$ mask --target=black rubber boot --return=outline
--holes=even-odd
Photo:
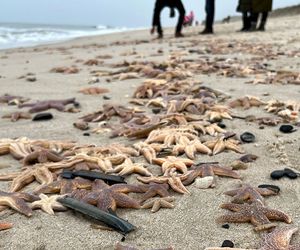
[[[257,30],[260,31],[265,31],[265,26],[266,22],[262,21],[261,22]]]

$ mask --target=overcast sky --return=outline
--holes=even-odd
[[[0,22],[17,22],[53,24],[65,24],[88,25],[106,25],[122,27],[145,27],[150,26],[151,22],[154,0],[1,0],[0,13]],[[238,0],[216,0],[217,20],[226,16],[236,14],[235,10]],[[187,11],[194,10],[197,20],[204,20],[204,0],[182,0],[185,6]],[[296,4],[300,4],[300,0],[273,0],[275,8]],[[170,20],[167,16],[167,11],[164,11],[163,17],[164,25],[174,24],[175,20]]]

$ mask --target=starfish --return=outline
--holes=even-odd
[[[230,177],[232,178],[239,179],[241,178],[238,173],[227,167],[221,167],[220,165],[216,164],[212,164],[206,163],[208,164],[203,164],[194,168],[195,169],[191,170],[184,175],[183,180],[183,184],[185,185],[189,185],[198,177],[206,177],[210,176],[214,177],[214,180],[211,186],[211,187],[215,187],[215,175],[220,176]]]
[[[65,109],[65,105],[71,104],[75,104],[76,103],[75,98],[69,98],[71,99],[57,100],[39,101],[35,103],[31,103],[23,104],[19,105],[20,108],[26,107],[30,107],[32,108],[28,111],[31,113],[34,113],[44,111],[52,108],[57,110],[60,111],[64,111]]]
[[[68,194],[72,193],[74,190],[81,189],[91,189],[93,183],[89,180],[78,177],[74,178],[76,179],[63,179],[58,180],[46,185],[41,186],[40,188],[36,189],[34,193],[39,194],[43,193],[45,194],[60,193],[61,195]]]
[[[283,228],[277,228],[272,231],[272,232],[267,234],[263,236],[263,241],[260,248],[256,250],[299,250],[300,248],[300,244],[294,245],[290,245],[290,242],[293,234],[298,231],[298,227],[285,227]],[[232,250],[247,250],[248,249],[235,248],[224,248],[214,247],[210,247],[205,249],[206,250],[227,250],[225,249]]]
[[[208,117],[209,121],[219,121],[223,119],[227,119],[232,120],[232,115],[231,117],[230,112],[228,108],[224,106],[219,106],[217,105],[209,109],[210,110],[205,113],[206,117]]]
[[[181,100],[171,100],[168,107],[167,114],[180,113],[184,112],[188,112],[194,114],[200,115],[204,114],[207,109],[209,108],[208,105],[203,103],[201,99],[187,98],[187,99],[183,101]]]
[[[29,113],[25,112],[15,112],[13,113],[7,114],[2,116],[2,118],[6,118],[11,119],[12,122],[15,122],[21,119],[31,119],[31,115]]]
[[[190,193],[185,187],[182,182],[181,177],[177,175],[173,169],[171,169],[171,170],[167,172],[162,176],[142,177],[138,176],[137,179],[138,180],[144,183],[152,183],[150,182],[162,184],[166,183],[176,192],[183,194],[190,194]]]
[[[152,164],[153,159],[157,158],[156,157],[156,152],[158,152],[162,150],[162,146],[159,144],[150,144],[143,142],[138,142],[133,145],[144,157],[148,162]]]
[[[53,152],[50,150],[42,148],[38,148],[33,151],[33,152],[29,154],[23,159],[23,163],[26,167],[26,165],[31,165],[37,163],[45,163],[50,161],[53,162],[58,162],[63,160],[63,157],[62,157],[54,152]]]
[[[244,153],[244,150],[240,148],[237,146],[240,142],[236,140],[232,139],[227,139],[225,138],[227,137],[223,136],[218,139],[212,141],[208,141],[203,144],[205,145],[212,150],[212,154],[215,155],[224,151],[225,150],[231,150],[238,153]]]
[[[30,207],[27,205],[25,201],[30,201],[30,202],[38,200],[36,196],[25,193],[11,193],[0,191],[0,205],[3,206],[7,206],[15,210],[20,213],[25,215],[29,217],[32,215],[32,211]]]
[[[167,156],[167,158],[157,158],[153,159],[153,161],[154,163],[162,166],[162,172],[164,173],[173,168],[182,172],[182,173],[186,173],[187,171],[187,167],[189,167],[193,165],[194,163],[195,162],[191,160],[186,158],[180,158],[172,156]]]
[[[107,146],[103,147],[99,147],[94,150],[96,153],[100,153],[119,154],[124,154],[130,156],[139,156],[139,152],[133,148],[129,146],[125,146],[121,144],[118,144],[114,143],[116,144],[111,144]]]
[[[257,227],[255,227],[256,232],[257,231],[265,230],[277,226],[273,223],[270,223],[270,220],[275,220],[282,221],[289,224],[292,222],[292,219],[286,214],[278,210],[272,209],[265,207],[261,201],[257,200],[251,204],[243,203],[245,204],[240,204],[226,203],[221,205],[221,208],[230,210],[230,211],[236,212],[219,217],[218,221],[223,223],[226,222],[241,223],[250,222]]]
[[[197,152],[205,154],[210,154],[213,152],[208,147],[201,143],[202,142],[198,139],[195,139],[191,141],[190,141],[184,137],[181,137],[179,140],[179,144],[175,145],[173,149],[173,153],[174,155],[178,155],[184,152],[187,156],[187,157],[191,159],[195,159],[195,153]]]
[[[208,134],[212,136],[215,136],[219,134],[220,133],[225,134],[226,132],[226,130],[225,130],[220,127],[215,123],[208,123],[208,124],[201,122],[199,122],[195,121],[197,122],[191,122],[188,124],[193,126],[195,130],[199,131],[204,135]]]
[[[151,183],[151,182],[147,185],[141,186],[141,187],[144,191],[143,198],[142,196],[141,202],[143,202],[157,195],[158,195],[161,197],[165,197],[169,196],[169,192],[168,191],[169,187],[168,184],[163,184]]]
[[[100,180],[95,180],[91,192],[81,195],[80,200],[84,202],[88,203],[92,205],[96,205],[100,209],[107,212],[110,210],[115,211],[117,207],[130,208],[140,208],[139,202],[132,198],[127,195],[127,194],[132,192],[137,193],[141,193],[144,191],[139,186],[127,184],[116,184],[111,186],[107,185],[104,181]],[[76,191],[70,196],[76,196]]]
[[[232,203],[244,203],[245,201],[254,202],[257,200],[258,200],[263,203],[264,202],[263,197],[264,196],[278,195],[277,194],[277,193],[269,189],[265,188],[256,188],[249,185],[243,185],[243,186],[237,189],[228,191],[223,194],[225,194],[233,197]]]
[[[256,107],[258,107],[262,105],[265,105],[266,103],[262,101],[257,97],[253,96],[248,96],[248,95],[242,98],[239,98],[230,102],[228,105],[229,107],[233,108],[240,107],[244,107],[244,109],[248,109],[253,106]]]
[[[88,87],[90,88],[85,88],[80,90],[79,92],[84,94],[87,95],[96,95],[106,93],[110,92],[109,91],[108,89],[96,87]]]
[[[152,208],[151,211],[153,213],[154,213],[160,210],[160,208],[174,208],[174,206],[171,202],[175,201],[175,198],[173,197],[161,197],[159,198],[155,198],[145,203],[141,208],[145,209]]]
[[[31,204],[31,208],[34,209],[39,208],[43,210],[45,212],[51,215],[54,215],[54,211],[52,210],[59,211],[66,211],[64,210],[68,209],[58,202],[57,203],[57,198],[59,198],[63,196],[61,195],[54,195],[50,197],[47,196],[43,194],[39,194],[40,200],[36,201]]]
[[[33,167],[28,167],[27,169],[26,167],[24,171],[11,173],[2,175],[0,176],[0,180],[12,180],[12,183],[10,189],[11,192],[16,192],[22,189],[22,188],[36,180],[42,185],[50,184],[54,181],[53,174],[52,174],[47,166],[42,166],[37,164]]]
[[[6,230],[12,228],[13,226],[13,224],[11,223],[4,222],[0,222],[0,231]]]
[[[124,162],[124,163],[116,167],[115,169],[107,171],[107,173],[118,173],[118,175],[126,175],[134,173],[139,173],[137,174],[148,176],[152,176],[152,173],[147,170],[142,164],[138,163],[133,163],[131,159],[129,158],[127,158]]]
[[[17,105],[21,103],[23,103],[29,100],[29,98],[22,97],[20,96],[14,96],[7,94],[2,95],[4,96],[0,96],[0,103],[6,103],[10,105]]]

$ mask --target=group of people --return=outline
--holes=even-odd
[[[264,31],[268,16],[268,14],[272,9],[272,0],[239,0],[237,11],[242,13],[243,19],[243,26],[241,31]],[[176,28],[175,37],[183,37],[182,30],[183,26],[189,25],[193,22],[194,16],[192,11],[189,16],[185,16],[185,9],[183,4],[181,0],[156,0],[154,11],[152,27],[151,34],[157,33],[159,38],[163,38],[163,32],[161,24],[160,15],[162,10],[166,7],[170,8],[170,16],[171,18],[175,16],[175,8],[179,13],[178,22]],[[205,5],[206,16],[205,23],[205,29],[199,34],[205,35],[214,33],[213,28],[215,13],[215,0],[206,0]],[[258,20],[260,15],[262,16],[259,26],[257,27]]]

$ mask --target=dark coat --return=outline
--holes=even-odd
[[[252,7],[253,5],[252,9],[253,13],[269,12],[272,11],[272,5],[273,1],[271,0],[252,0]]]
[[[252,10],[252,0],[239,0],[239,4],[237,8],[237,11],[240,12],[248,12]]]

